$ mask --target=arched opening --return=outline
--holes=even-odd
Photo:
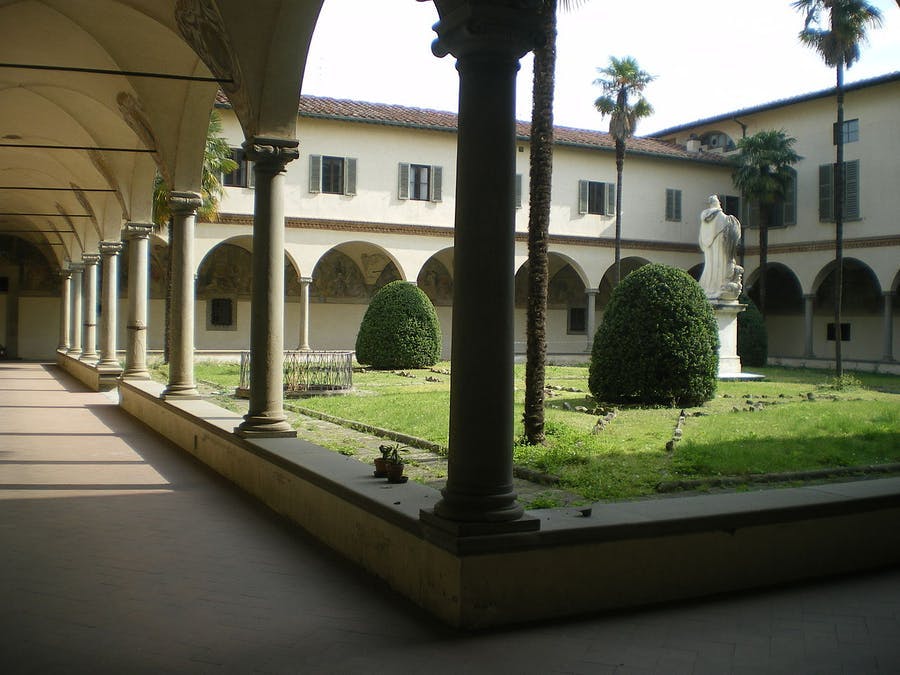
[[[836,277],[836,265],[832,262],[821,270],[816,280],[814,304],[814,334],[816,345],[821,345],[821,354],[826,355],[833,352],[834,342],[839,336],[842,342],[842,354],[844,358],[871,358],[873,354],[881,354],[883,346],[883,301],[880,285],[874,271],[862,261],[852,258],[844,258],[841,312],[841,327],[836,327],[834,323],[834,300]]]
[[[452,330],[453,272],[453,248],[446,248],[432,255],[422,267],[417,278],[417,284],[429,298],[434,306],[441,326],[442,336],[442,359],[450,359],[451,334]]]
[[[803,357],[805,344],[804,303],[802,289],[799,279],[789,267],[779,263],[769,263],[767,267],[766,282],[766,314],[765,323],[769,341],[769,353],[774,356]],[[756,306],[760,306],[759,290],[760,270],[758,269],[745,278],[744,291]]]

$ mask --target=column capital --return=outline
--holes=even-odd
[[[68,264],[68,268],[70,272],[75,273],[82,273],[84,270],[84,263],[80,262],[76,262],[70,261]]]
[[[897,291],[893,290],[886,290],[882,292],[882,294],[884,298],[891,298],[897,295]]]
[[[432,51],[439,59],[450,53],[458,58],[474,54],[491,53],[501,56],[517,59],[546,41],[541,28],[541,14],[542,0],[483,0],[479,2],[472,0],[433,0],[441,20],[433,27],[438,36],[432,44]]]
[[[123,249],[123,245],[121,241],[100,241],[98,244],[99,251],[102,256],[114,256],[119,254]]]
[[[126,240],[148,238],[154,227],[152,223],[138,222],[127,222],[123,228],[123,238]]]
[[[72,270],[66,267],[62,267],[56,270],[56,275],[62,279],[67,279],[71,278]]]
[[[177,192],[173,191],[169,193],[168,200],[169,207],[174,214],[194,214],[202,204],[202,200],[200,194],[195,192]]]
[[[247,140],[242,144],[246,157],[255,164],[256,169],[277,173],[283,171],[287,163],[299,158],[299,141],[295,139],[260,137],[254,137]]]
[[[99,264],[102,256],[98,253],[85,253],[82,255],[82,259],[84,266],[91,266]]]
[[[595,288],[586,288],[585,291],[586,294],[595,296],[599,294],[599,289]]]
[[[313,281],[312,277],[298,276],[298,280],[301,285],[308,285],[312,283]]]

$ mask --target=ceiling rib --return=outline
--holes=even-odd
[[[140,71],[127,71],[107,69],[34,64],[10,63],[0,63],[0,68],[37,70],[118,76],[151,78],[201,82],[233,83],[233,78],[223,79],[211,77]]]

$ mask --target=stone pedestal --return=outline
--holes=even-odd
[[[747,305],[736,302],[711,301],[714,311],[718,327],[720,345],[719,350],[719,365],[718,376],[722,378],[741,374],[742,370],[740,358],[737,353],[737,315],[746,309]]]

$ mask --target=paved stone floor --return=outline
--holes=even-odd
[[[107,395],[88,392],[53,366],[3,361],[0,365],[0,673],[630,673],[900,673],[900,569],[702,601],[470,634],[451,631],[277,518],[120,411]]]

